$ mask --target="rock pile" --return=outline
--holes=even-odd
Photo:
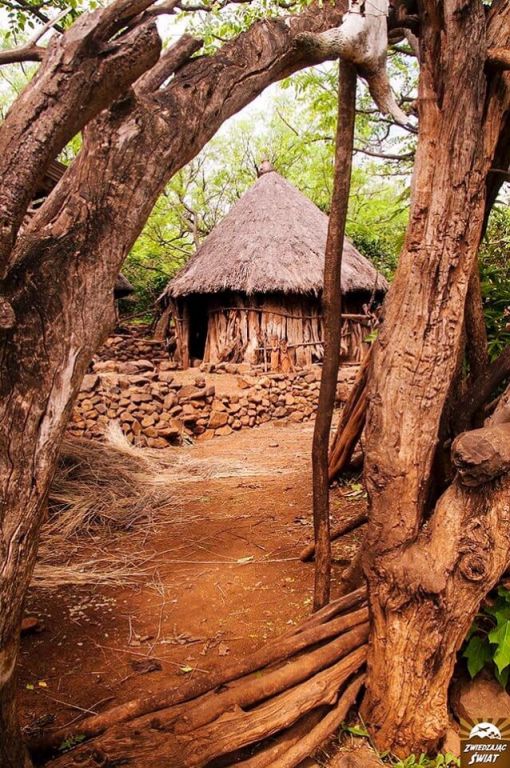
[[[149,334],[146,326],[130,326],[126,332],[120,332],[108,338],[97,354],[96,359],[102,361],[107,361],[114,360],[122,362],[147,358],[151,360],[159,360],[168,359],[168,355],[166,351],[164,342],[154,340]],[[176,364],[171,367],[177,368]]]
[[[157,448],[163,448],[180,441],[185,434],[204,440],[277,419],[285,419],[296,422],[307,421],[314,413],[318,399],[320,376],[319,367],[289,374],[237,375],[238,393],[217,394],[215,386],[206,380],[203,374],[197,375],[193,384],[183,382],[181,372],[173,370],[173,363],[167,360],[157,361],[137,359],[124,362],[117,360],[95,361],[92,372],[85,376],[69,428],[71,435],[99,438],[111,422],[117,421],[132,444]],[[357,369],[349,366],[340,372],[337,396],[339,401],[345,402]]]

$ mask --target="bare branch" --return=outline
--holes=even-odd
[[[491,168],[488,173],[496,174],[502,177],[503,177],[504,181],[510,181],[510,170],[507,170],[495,168]]]
[[[42,61],[46,51],[43,47],[37,46],[37,42],[52,28],[57,29],[58,22],[69,13],[69,9],[66,8],[57,15],[55,19],[49,19],[25,45],[6,51],[0,51],[0,65],[32,61]]]
[[[15,49],[0,51],[0,66],[8,64],[27,62],[35,62],[43,60],[46,50],[45,48],[38,46],[23,46]]]
[[[407,161],[414,160],[414,152],[410,152],[402,154],[402,155],[387,153],[378,152],[364,148],[359,147],[355,147],[353,152],[360,152],[369,156],[384,159],[390,160]]]
[[[38,30],[36,32],[32,39],[28,42],[27,46],[32,46],[36,44],[49,30],[53,28],[57,29],[58,22],[64,18],[71,10],[65,7],[54,19],[50,19]]]
[[[191,58],[192,55],[202,47],[204,41],[194,38],[189,35],[183,35],[177,42],[165,51],[164,51],[159,60],[138,82],[136,86],[137,91],[144,91],[151,92],[156,90],[187,61]]]

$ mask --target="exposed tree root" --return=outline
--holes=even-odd
[[[275,765],[282,755],[286,754],[290,749],[304,738],[318,723],[328,712],[328,707],[320,707],[299,720],[296,724],[271,740],[268,746],[263,748],[251,757],[236,764],[241,768],[269,768]]]
[[[78,734],[97,737],[51,763],[56,768],[79,766],[83,768],[129,763],[132,767],[145,768],[150,755],[150,768],[202,768],[220,763],[224,766],[240,763],[245,768],[280,768],[296,766],[334,732],[352,705],[362,685],[362,668],[365,664],[368,633],[368,609],[361,604],[367,599],[364,587],[336,601],[307,619],[287,634],[234,665],[223,679],[209,680],[206,687],[186,685],[151,697],[126,704],[82,722],[74,732],[65,731],[54,735],[60,741]],[[38,747],[56,746],[53,738]],[[255,748],[255,754],[247,755],[245,750]]]

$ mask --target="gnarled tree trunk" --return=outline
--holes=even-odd
[[[215,55],[188,61],[202,43],[186,36],[160,56],[160,41],[154,25],[144,13],[153,0],[118,0],[110,6],[83,17],[49,48],[38,73],[7,116],[0,132],[2,188],[0,192],[0,714],[0,766],[18,768],[27,761],[16,724],[14,675],[23,598],[31,577],[46,498],[60,444],[80,383],[89,361],[114,322],[112,292],[118,271],[166,182],[202,148],[224,121],[256,97],[267,85],[322,58],[297,44],[298,33],[322,31],[340,23],[343,3],[312,7],[288,20],[259,21]],[[84,141],[80,153],[55,190],[20,233],[20,227],[39,178],[68,140],[84,126]]]
[[[499,34],[507,40],[509,24],[507,3],[494,3],[487,17],[481,3],[446,0],[440,7],[434,2],[423,2],[421,23],[419,104],[420,128],[410,221],[399,268],[386,305],[385,321],[374,351],[366,441],[366,476],[370,507],[370,521],[364,565],[368,581],[373,625],[370,642],[368,688],[363,711],[378,747],[400,754],[435,750],[447,726],[447,691],[455,656],[481,600],[508,565],[509,550],[505,531],[508,482],[499,480],[474,491],[454,482],[432,511],[428,507],[431,475],[442,416],[462,351],[464,307],[482,233],[486,204],[486,180],[508,109],[506,75],[486,74],[485,65],[487,45],[496,46]]]

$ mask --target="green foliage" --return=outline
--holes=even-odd
[[[87,737],[83,734],[79,734],[68,737],[59,745],[58,751],[64,753],[72,749],[76,746],[83,742]]]
[[[510,249],[510,211],[507,204],[499,203],[494,208],[491,214],[486,235],[482,244],[479,261],[480,265],[481,287],[489,344],[489,352],[492,359],[496,357],[510,342],[510,329],[506,327],[510,319],[505,317],[504,311],[510,304],[510,263],[508,257]]]
[[[481,611],[477,616],[464,646],[462,655],[467,661],[467,665],[470,676],[474,678],[484,668],[490,669],[496,678],[504,688],[508,687],[510,672],[510,590],[500,587],[495,598],[482,607]]]
[[[64,9],[68,12],[59,20],[59,28],[69,27],[77,17],[85,11],[92,10],[102,4],[94,0],[51,0],[45,3],[38,0],[11,0],[7,2],[0,0],[0,9],[5,15],[8,23],[7,38],[13,44],[17,44],[19,36],[30,35],[45,21],[56,18]]]
[[[379,754],[379,757],[383,760],[385,764],[398,768],[454,768],[460,766],[460,760],[453,754],[449,752],[444,754],[440,754],[435,757],[429,757],[423,753],[418,756],[411,755],[403,759],[394,758],[391,754],[387,753]],[[369,738],[369,734],[365,728],[358,725],[349,726],[344,723],[341,728],[342,732],[358,738]]]
[[[323,68],[321,78],[315,71],[312,91],[307,94],[302,80],[294,88],[287,82],[284,88],[274,87],[234,122],[223,127],[197,158],[170,182],[127,260],[124,271],[135,287],[139,308],[148,308],[169,278],[173,276],[204,238],[255,180],[257,167],[263,159],[268,158],[279,172],[327,213],[332,193],[332,171],[336,114],[336,67]],[[403,240],[408,215],[409,197],[407,178],[391,177],[382,172],[379,161],[364,158],[357,161],[353,173],[347,233],[355,244],[386,276],[391,278]],[[306,82],[311,73],[303,73]]]
[[[296,13],[311,2],[311,0],[297,0],[278,2],[274,0],[251,0],[251,2],[236,3],[235,1],[230,5],[226,2],[210,0],[205,0],[204,5],[208,7],[208,11],[190,14],[185,12],[181,14],[180,20],[186,19],[188,31],[204,40],[203,52],[210,54],[217,50],[222,44],[238,35],[258,20],[273,18],[291,13]],[[187,5],[184,1],[183,6]]]
[[[395,768],[414,768],[419,766],[423,768],[452,768],[455,766],[460,766],[460,759],[451,753],[447,753],[445,754],[440,754],[434,758],[430,758],[423,754],[418,756],[412,755],[407,758],[391,763]]]

